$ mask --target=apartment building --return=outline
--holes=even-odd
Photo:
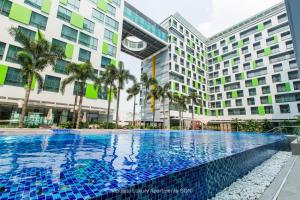
[[[65,93],[61,94],[59,90],[61,83],[67,76],[65,69],[66,65],[71,62],[81,63],[80,62],[90,61],[95,69],[95,75],[99,76],[105,69],[108,64],[116,64],[119,59],[121,46],[122,25],[123,17],[124,1],[120,0],[88,0],[84,1],[76,0],[61,0],[57,1],[49,0],[0,0],[0,19],[1,23],[0,46],[0,120],[9,119],[17,120],[22,106],[24,95],[24,83],[20,75],[20,66],[16,59],[16,54],[21,48],[20,44],[10,35],[8,31],[10,27],[17,27],[22,30],[31,37],[34,38],[38,28],[42,31],[46,39],[55,44],[62,46],[65,50],[66,58],[57,62],[56,66],[47,68],[43,73],[44,79],[44,87],[42,92],[38,94],[36,85],[34,82],[29,103],[29,117],[37,118],[48,115],[47,114],[51,108],[54,116],[54,123],[63,122],[72,117],[75,96],[77,92],[76,88],[76,83],[67,86]],[[83,113],[89,118],[86,120],[100,120],[105,119],[107,103],[107,95],[105,90],[95,90],[93,84],[89,83],[86,87],[85,97],[83,101]]]
[[[167,50],[155,56],[159,58],[166,57],[158,62],[163,66],[164,75],[156,76],[161,85],[170,81],[172,91],[181,95],[186,95],[196,92],[202,99],[202,105],[195,105],[189,104],[187,110],[183,115],[186,125],[190,125],[193,111],[196,121],[221,123],[230,121],[234,119],[267,119],[280,121],[290,119],[295,119],[300,113],[300,82],[292,37],[285,4],[280,3],[209,38],[205,37],[194,27],[178,13],[172,15],[161,24],[169,31],[169,45]],[[178,108],[171,102],[167,107],[166,113],[170,113],[171,123],[178,120]],[[162,106],[157,101],[156,112],[161,114],[154,120],[163,122]],[[143,72],[149,72],[152,68],[148,58],[143,62],[142,67]],[[151,110],[147,109],[146,121],[151,121]]]

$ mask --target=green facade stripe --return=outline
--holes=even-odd
[[[259,85],[258,80],[257,78],[253,79],[252,80],[252,86],[255,87]]]
[[[67,58],[72,59],[73,56],[74,46],[73,44],[69,44],[69,42],[66,46],[65,51],[65,55]]]
[[[176,87],[175,85],[175,82],[171,82],[171,88],[174,92]]]
[[[242,79],[240,80],[244,80],[245,78],[245,72],[241,72],[240,78]]]
[[[266,28],[265,27],[263,23],[259,24],[258,23],[257,29],[258,27],[258,31],[262,31]]]
[[[32,12],[31,10],[21,5],[14,3],[13,3],[10,11],[9,18],[15,20],[24,24],[29,24]]]
[[[221,55],[220,54],[217,58],[218,63],[219,62],[223,61],[223,59]]]
[[[94,84],[87,84],[85,97],[91,99],[98,99],[98,88],[95,88]]]
[[[197,114],[200,115],[200,107],[195,108],[197,109]]]
[[[271,55],[271,49],[272,48],[268,47],[264,49],[264,56],[268,56]]]
[[[221,83],[223,86],[226,82],[226,81],[225,77],[222,77],[221,79]]]
[[[32,90],[34,90],[36,86],[36,77],[34,76],[32,80],[31,89]]]
[[[102,52],[103,54],[107,54],[108,53],[109,45],[108,43],[104,42],[103,43]]]
[[[104,0],[98,0],[97,5],[97,7],[101,10],[105,12],[107,12],[108,8],[107,2]]]
[[[83,17],[77,13],[76,12],[72,12],[71,16],[71,20],[70,23],[74,26],[78,28],[83,29],[84,19],[84,17]]]
[[[238,43],[238,48],[240,48],[244,46],[244,44],[243,40],[240,40]]]
[[[188,93],[189,89],[188,91],[188,87],[189,86],[185,85],[185,93],[189,94]]]
[[[288,92],[292,91],[291,88],[291,84],[289,83],[285,83],[285,91]]]
[[[113,34],[113,39],[112,40],[113,44],[117,45],[118,43],[118,34],[116,33]]]
[[[60,0],[59,2],[65,5],[67,5],[68,0]]]
[[[107,100],[111,102],[114,100],[114,96],[113,91],[109,88],[108,87],[107,94]]]
[[[222,104],[223,108],[226,108],[226,101],[223,101]]]
[[[274,41],[277,45],[278,43],[278,36],[276,34],[274,37]]]
[[[6,75],[8,70],[8,66],[0,64],[0,85],[3,85],[5,81]]]
[[[117,61],[115,59],[111,59],[110,65],[111,64],[117,67]]]
[[[265,114],[265,107],[264,106],[260,106],[259,105],[258,110],[259,115],[264,116]]]
[[[49,14],[51,10],[52,2],[52,0],[43,0],[41,9],[42,11],[43,12]]]
[[[256,69],[257,65],[255,60],[253,61],[252,62],[252,69]]]
[[[272,104],[273,102],[272,96],[268,96],[268,104]]]
[[[238,94],[237,91],[232,91],[232,98],[234,99],[238,98]]]

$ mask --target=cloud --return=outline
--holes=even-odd
[[[262,11],[278,3],[282,2],[282,0],[212,0],[212,12],[210,17],[208,21],[200,23],[197,27],[198,30],[206,36],[208,37],[220,32],[229,27]]]

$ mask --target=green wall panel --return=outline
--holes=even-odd
[[[67,4],[68,0],[60,0],[59,2],[65,5]]]
[[[291,91],[291,87],[290,83],[285,83],[285,90],[286,92],[290,92]]]
[[[41,11],[42,9],[42,12],[49,14],[51,10],[52,2],[52,0],[43,0],[42,6]]]
[[[65,53],[66,57],[70,59],[72,59],[73,56],[74,46],[73,44],[69,44],[69,42],[66,46]]]
[[[241,72],[240,78],[242,79],[240,80],[244,80],[245,78],[245,72]]]
[[[34,76],[32,80],[31,89],[32,90],[34,90],[36,86],[36,77]]]
[[[223,61],[223,59],[221,55],[217,57],[217,61],[219,62]]]
[[[272,104],[273,102],[272,96],[268,96],[268,104]]]
[[[266,28],[265,27],[263,23],[259,24],[258,23],[257,29],[258,27],[258,31],[262,31]]]
[[[252,69],[256,69],[256,65],[257,67],[256,62],[256,61],[252,61]]]
[[[117,67],[117,61],[115,59],[111,59],[110,65],[111,64]]]
[[[188,91],[188,87],[189,86],[185,85],[185,93],[188,93],[189,89]]]
[[[278,36],[276,34],[274,37],[274,41],[277,45],[278,43]]]
[[[260,106],[259,105],[258,110],[259,115],[264,116],[265,114],[265,107],[264,106]]]
[[[195,108],[197,109],[197,114],[200,115],[200,107]]]
[[[264,49],[264,56],[268,56],[271,55],[271,49],[272,48],[268,47]]]
[[[255,87],[259,85],[258,83],[258,79],[252,79],[252,86]]]
[[[108,52],[109,44],[105,42],[103,42],[102,51],[103,54],[107,54]]]
[[[6,76],[8,68],[8,66],[0,64],[0,85],[3,85],[5,81]]]
[[[225,77],[222,77],[221,79],[221,83],[223,86],[226,82],[226,81]]]
[[[85,97],[91,99],[97,99],[98,97],[98,88],[96,88],[95,89],[94,84],[90,84],[88,83],[86,88],[86,92]]]
[[[14,3],[13,3],[10,11],[9,18],[15,20],[24,24],[29,24],[31,16],[32,11],[29,9],[21,5]]]
[[[232,98],[234,99],[238,98],[238,94],[237,91],[233,91],[232,94]]]
[[[113,44],[117,45],[118,43],[118,34],[116,33],[114,33],[112,43],[113,41]]]
[[[114,100],[114,96],[113,91],[109,88],[107,91],[107,100],[111,102]]]
[[[240,40],[238,43],[238,48],[240,48],[244,46],[244,44],[243,40]]]
[[[71,20],[70,22],[72,25],[81,29],[83,29],[84,19],[85,18],[80,15],[74,12],[72,12],[71,16]]]
[[[97,7],[101,10],[105,12],[107,12],[108,8],[107,2],[104,0],[98,0]]]
[[[175,87],[175,82],[172,81],[171,84],[171,89],[175,91],[176,85]]]

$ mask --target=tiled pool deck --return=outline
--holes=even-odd
[[[270,157],[279,150],[287,148],[287,138],[283,136],[245,133],[227,133],[207,131],[202,132],[180,131],[133,131],[121,134],[115,132],[99,134],[95,133],[77,134],[79,133],[34,134],[0,135],[0,199],[89,199],[93,198],[104,199],[167,199],[171,197],[177,199],[207,199]]]

